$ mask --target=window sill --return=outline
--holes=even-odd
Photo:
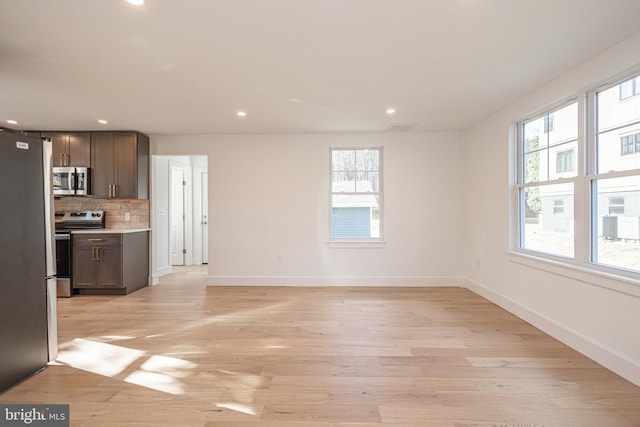
[[[386,243],[385,241],[355,240],[342,240],[340,241],[334,240],[328,242],[329,248],[347,248],[370,249],[380,249],[385,247]]]
[[[640,280],[638,280],[606,272],[552,260],[517,251],[512,250],[508,252],[510,257],[510,261],[519,264],[545,271],[600,287],[619,292],[640,298]]]

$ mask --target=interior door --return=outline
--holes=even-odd
[[[208,172],[201,172],[202,204],[202,228],[201,232],[202,238],[202,264],[208,264],[208,224],[209,220],[208,211]]]
[[[170,215],[170,252],[172,265],[185,265],[185,189],[185,179],[184,172],[181,168],[175,167],[171,167]]]

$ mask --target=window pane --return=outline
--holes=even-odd
[[[577,139],[578,133],[578,107],[577,103],[573,103],[565,107],[550,114],[549,117],[553,117],[552,122],[553,126],[549,128],[547,135],[550,146]]]
[[[356,192],[379,192],[379,173],[376,171],[372,172],[357,172],[356,174],[357,178],[356,183]]]
[[[355,172],[349,171],[342,171],[338,172],[332,172],[332,185],[331,192],[352,192],[356,191]]]
[[[529,187],[521,189],[521,223],[523,227],[521,247],[527,249],[561,256],[574,257],[574,191],[572,183]]]
[[[549,179],[548,174],[548,158],[547,160],[548,150],[542,150],[529,153],[524,156],[524,164],[525,182],[534,182],[545,181]]]
[[[640,124],[615,129],[598,135],[598,173],[605,173],[611,171],[622,171],[636,169],[640,169],[640,152],[636,152],[636,135],[640,134]]]
[[[640,97],[633,97],[621,100],[620,95],[629,90],[634,91],[634,79],[628,81],[601,92],[597,93],[597,128],[599,133],[613,127],[617,127],[640,121]]]
[[[379,197],[372,195],[332,195],[331,238],[380,238],[380,214]]]
[[[523,152],[522,163],[524,183],[544,181],[577,176],[576,164],[578,120],[578,107],[576,102],[561,108],[523,125]],[[564,154],[558,155],[561,150]]]
[[[332,170],[335,171],[355,170],[355,150],[351,149],[348,150],[334,149],[332,151]]]
[[[379,150],[375,149],[359,149],[356,153],[356,167],[358,171],[379,171]]]
[[[543,133],[545,118],[543,117],[536,120],[527,123],[523,125],[524,151],[526,153],[537,150],[543,148],[547,146],[547,138],[541,138],[541,134]]]
[[[636,271],[640,271],[640,176],[594,180],[594,199],[596,203],[597,220],[594,224],[594,262],[597,263]]]

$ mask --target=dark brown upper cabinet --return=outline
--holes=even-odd
[[[53,166],[67,166],[90,167],[91,159],[90,148],[91,150],[90,136],[90,132],[41,132],[41,137],[46,137],[51,138],[52,142],[53,160]]]
[[[149,136],[133,131],[118,131],[106,132],[91,132],[91,195],[96,198],[148,199],[149,177]]]

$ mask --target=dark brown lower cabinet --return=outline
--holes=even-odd
[[[118,233],[73,234],[73,273],[72,278],[73,288],[78,290],[79,294],[127,294],[148,285],[149,267],[149,254],[148,231],[142,232]]]

